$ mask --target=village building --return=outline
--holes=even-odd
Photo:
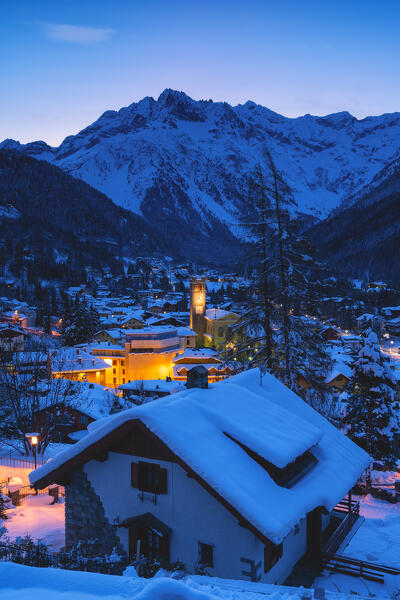
[[[400,316],[395,318],[385,322],[387,323],[385,325],[387,331],[391,336],[396,337],[400,337]]]
[[[1,314],[0,318],[2,322],[7,324],[14,325],[21,327],[25,329],[29,326],[33,326],[35,321],[34,317],[25,314],[16,309],[10,311],[6,311]]]
[[[206,309],[206,279],[192,278],[190,285],[190,326],[197,334],[197,340],[196,345],[200,347],[204,346],[220,350],[224,350],[231,337],[231,326],[238,321],[240,316],[234,313],[218,308],[212,308]]]
[[[396,305],[398,306],[385,307],[381,309],[381,312],[384,317],[389,320],[398,317],[400,317],[400,305]]]
[[[116,388],[132,381],[172,378],[173,374],[173,360],[177,353],[181,352],[188,348],[195,346],[196,332],[186,327],[151,326],[141,329],[104,330],[95,336],[106,341],[97,341],[90,344],[82,344],[80,347],[87,352],[103,360],[110,368],[105,373],[104,384],[108,387]],[[113,337],[109,334],[114,331],[119,331],[118,341],[113,342]]]
[[[327,341],[334,341],[339,339],[340,335],[336,328],[335,328],[331,326],[325,326],[320,329],[320,334],[326,342]]]
[[[58,404],[46,405],[46,389],[43,390],[43,406],[34,417],[34,429],[40,431],[45,430],[50,432],[50,441],[56,443],[69,443],[73,441],[77,441],[87,434],[87,427],[89,423],[109,415],[115,401],[115,396],[98,383],[74,382],[74,388],[70,390],[70,396]],[[41,385],[45,388],[45,382]]]
[[[56,350],[52,350],[48,352],[49,367],[52,377],[59,377],[76,381],[86,381],[92,383],[97,383],[104,386],[106,385],[106,372],[110,369],[110,365],[98,357],[92,355],[78,346],[73,348],[63,348]]]
[[[183,562],[189,574],[204,568],[215,577],[277,583],[285,581],[300,558],[309,553],[318,561],[322,551],[324,531],[333,534],[341,513],[335,513],[335,506],[353,486],[370,461],[366,453],[272,375],[266,374],[261,384],[258,370],[251,370],[205,389],[192,389],[117,414],[89,427],[89,433],[77,444],[64,451],[30,474],[31,482],[38,490],[55,483],[66,486],[66,548],[97,537],[101,553],[110,554],[115,547],[133,559],[144,556],[167,566],[178,561]]]
[[[11,352],[23,351],[25,343],[25,334],[24,329],[16,325],[9,325],[5,323],[0,323],[0,351]]]
[[[363,339],[362,337],[354,334],[346,333],[340,337],[344,347],[347,348],[350,352],[354,352],[358,351],[362,347]]]
[[[383,291],[389,288],[389,284],[385,282],[381,281],[372,281],[367,283],[367,290],[370,291],[379,291],[377,292]]]
[[[224,350],[227,344],[230,340],[232,336],[232,327],[241,317],[235,313],[218,308],[208,308],[205,313],[205,333],[204,331],[205,346],[215,348],[219,350]]]
[[[329,387],[334,388],[339,392],[342,392],[350,380],[351,376],[351,369],[346,365],[342,365],[341,367],[335,366],[325,379],[325,381]]]
[[[125,336],[125,332],[120,329],[114,328],[116,329],[103,329],[97,332],[94,337],[95,341],[100,343],[107,342],[105,343],[117,344],[121,343]]]
[[[144,402],[158,398],[164,397],[184,390],[185,388],[183,383],[175,381],[168,377],[164,380],[145,380],[131,381],[121,385],[117,388],[122,394],[123,398],[136,404],[141,404]]]
[[[187,381],[188,372],[195,367],[202,365],[207,370],[209,383],[219,381],[231,375],[233,371],[227,366],[222,364],[222,360],[218,357],[218,353],[216,351],[209,348],[188,348],[182,353],[177,355],[173,361],[173,376],[176,381]]]
[[[178,317],[172,314],[165,313],[158,315],[153,315],[146,320],[146,326],[163,326],[184,327],[187,323],[187,318]]]

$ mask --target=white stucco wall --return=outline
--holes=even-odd
[[[85,465],[85,471],[93,487],[102,500],[107,518],[112,524],[117,517],[121,520],[149,512],[171,528],[172,532],[170,539],[170,562],[182,561],[189,572],[193,572],[198,559],[198,542],[214,545],[214,568],[207,568],[210,575],[226,578],[249,579],[242,575],[242,570],[247,571],[249,566],[240,561],[241,556],[262,563],[258,572],[262,577],[261,581],[282,583],[290,573],[294,565],[306,550],[306,518],[299,525],[298,534],[291,533],[284,542],[282,558],[268,573],[264,574],[264,545],[247,529],[239,525],[237,519],[197,482],[187,476],[185,472],[178,464],[110,452],[106,462],[91,461]],[[146,499],[142,503],[138,489],[131,487],[131,463],[140,461],[156,463],[167,469],[167,494],[157,495],[157,505],[152,501],[153,495],[145,493]],[[117,532],[124,546],[128,552],[128,528],[119,528]]]

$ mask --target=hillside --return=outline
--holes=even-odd
[[[368,279],[382,279],[400,285],[400,161],[395,161],[379,172],[370,185],[363,189],[360,194],[351,198],[342,208],[335,211],[330,217],[311,228],[309,232],[314,243],[319,249],[322,257],[326,260],[340,273],[344,275]]]
[[[133,257],[144,252],[166,252],[169,248],[163,237],[156,242],[153,229],[142,218],[116,206],[110,199],[87,184],[66,174],[60,169],[47,163],[18,153],[4,151],[0,152],[0,223],[2,232],[0,248],[2,265],[12,265],[11,271],[20,270],[22,264],[34,260],[47,265],[49,277],[62,263],[71,269],[82,269],[86,266],[97,267],[113,265],[123,256]]]
[[[240,245],[226,226],[214,219],[213,223],[204,223],[199,230],[196,226],[197,216],[179,188],[175,188],[175,196],[181,198],[179,210],[171,215],[168,205],[172,183],[167,184],[168,174],[161,177],[146,193],[146,209],[141,216],[119,206],[104,194],[46,161],[40,160],[12,150],[0,150],[0,218],[9,218],[8,233],[23,240],[38,253],[54,248],[63,255],[64,251],[70,258],[77,251],[81,258],[81,265],[92,264],[93,259],[105,265],[114,256],[134,256],[145,253],[155,255],[160,253],[197,262],[206,261],[210,264],[232,263],[241,253]],[[182,228],[180,219],[173,216],[178,213],[190,226]],[[10,218],[10,207],[19,212],[19,218]],[[210,238],[214,240],[210,250]]]

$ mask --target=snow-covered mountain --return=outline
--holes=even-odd
[[[345,112],[319,117],[308,115],[297,118],[287,118],[252,102],[232,107],[226,103],[192,99],[183,93],[167,89],[155,100],[149,96],[118,111],[107,111],[94,123],[76,135],[67,137],[57,149],[40,141],[22,145],[12,140],[5,140],[0,147],[17,150],[53,163],[74,176],[82,179],[109,196],[114,202],[139,214],[167,231],[172,223],[179,224],[178,233],[186,226],[206,237],[215,235],[215,228],[220,228],[220,235],[234,226],[248,199],[248,175],[258,163],[262,163],[265,149],[269,150],[291,189],[299,212],[323,218],[347,199],[357,195],[387,165],[400,157],[400,112],[359,120]]]

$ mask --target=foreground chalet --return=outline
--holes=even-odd
[[[190,573],[201,567],[213,576],[269,582],[283,582],[305,552],[318,553],[323,533],[330,522],[331,511],[354,484],[369,463],[369,457],[350,440],[271,375],[265,375],[261,386],[258,370],[252,370],[211,386],[207,389],[191,389],[120,413],[89,425],[89,435],[30,474],[31,483],[38,489],[57,482],[66,486],[66,543],[69,548],[80,540],[96,538],[102,542],[104,554],[116,546],[133,558],[143,556],[162,559],[167,565],[181,560]]]

